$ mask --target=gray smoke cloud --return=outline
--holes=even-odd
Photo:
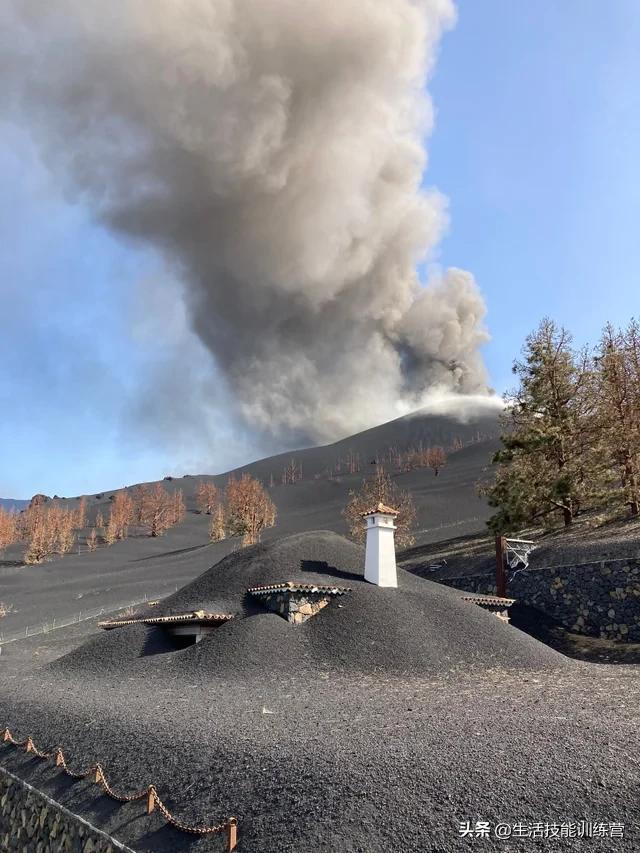
[[[70,197],[83,202],[100,222],[125,238],[158,248],[172,273],[184,283],[189,320],[229,386],[237,413],[256,429],[305,440],[329,440],[454,395],[486,395],[487,379],[479,348],[486,339],[484,301],[470,273],[450,268],[425,286],[419,282],[415,267],[434,250],[446,225],[446,202],[437,192],[420,189],[427,160],[423,142],[432,125],[432,107],[424,88],[442,30],[454,22],[451,0],[97,0],[5,0],[0,8],[2,105],[30,129],[42,156]]]

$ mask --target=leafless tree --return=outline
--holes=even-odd
[[[18,517],[16,512],[12,510],[8,511],[0,508],[0,553],[8,546],[18,541],[19,537],[18,522]]]
[[[143,523],[149,530],[150,536],[155,537],[162,535],[172,524],[172,500],[166,491],[160,484],[156,484],[151,490],[148,495]]]
[[[349,531],[350,537],[359,543],[365,540],[365,527],[362,516],[378,504],[382,503],[396,510],[398,514],[396,521],[397,530],[395,536],[396,544],[401,547],[408,547],[415,542],[412,532],[416,516],[415,508],[412,497],[408,492],[400,490],[380,464],[373,477],[364,480],[359,491],[350,491],[349,500],[343,512]]]
[[[86,499],[82,497],[75,511],[74,526],[77,529],[83,529],[86,525]]]
[[[88,549],[91,552],[95,551],[97,548],[98,541],[95,527],[92,527],[86,540]]]
[[[302,465],[295,460],[295,458],[291,458],[289,462],[285,467],[282,474],[282,484],[293,484],[302,479]]]
[[[211,515],[220,499],[219,491],[213,483],[204,481],[199,483],[196,494],[196,500],[198,509],[207,514]]]
[[[226,491],[227,529],[231,535],[242,535],[243,545],[249,545],[258,542],[264,529],[275,525],[277,509],[260,482],[247,474],[243,474],[240,479],[230,478]]]
[[[226,538],[225,513],[223,504],[218,502],[213,512],[209,532],[209,537],[211,541],[219,541]]]
[[[444,449],[440,446],[429,447],[426,453],[426,460],[427,464],[434,472],[435,476],[438,476],[440,469],[446,464],[447,458]]]
[[[179,489],[173,492],[172,499],[171,524],[175,525],[179,523],[184,519],[186,512],[186,508],[183,493],[181,489]]]
[[[126,491],[121,491],[116,494],[112,503],[110,514],[105,533],[105,538],[108,544],[112,544],[127,537],[129,528],[133,521],[134,517],[134,505],[132,499]]]

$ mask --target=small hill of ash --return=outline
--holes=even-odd
[[[332,532],[322,531],[299,534],[232,553],[154,608],[156,615],[172,615],[198,610],[235,615],[196,645],[172,652],[163,628],[134,625],[103,632],[52,665],[58,670],[97,675],[118,670],[138,673],[226,679],[286,675],[325,676],[334,672],[365,675],[386,674],[427,677],[475,675],[493,669],[529,670],[552,669],[572,666],[566,658],[471,603],[464,601],[460,592],[398,570],[398,589],[382,589],[363,580],[364,549]],[[275,613],[269,612],[246,590],[282,582],[336,586],[350,589],[302,625],[292,625]]]

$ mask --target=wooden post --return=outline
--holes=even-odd
[[[27,753],[36,751],[34,749],[34,745],[31,737],[29,737],[28,736],[26,745],[25,750]]]
[[[237,843],[237,819],[234,817],[230,818],[228,826],[228,843],[227,850],[232,851],[236,849]]]
[[[147,799],[147,814],[151,814],[155,808],[155,788],[151,785],[148,790]]]
[[[501,535],[496,535],[495,543],[496,557],[496,595],[500,597],[506,597],[506,592],[507,580],[505,568],[505,537]]]
[[[61,748],[56,749],[56,758],[55,762],[56,766],[61,766],[64,764],[64,760],[63,753]]]
[[[11,740],[11,736],[10,732],[8,728],[5,728],[5,729],[3,733],[3,741],[7,742]]]
[[[94,782],[99,784],[102,780],[102,769],[101,767],[98,763],[95,767],[94,772]]]

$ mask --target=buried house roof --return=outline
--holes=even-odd
[[[204,625],[219,624],[230,620],[234,618],[233,614],[213,613],[200,610],[190,612],[181,614],[161,616],[144,616],[136,618],[107,620],[99,623],[99,627],[108,630],[119,627],[136,624],[144,624],[150,626],[155,626],[169,624],[197,624]]]
[[[506,635],[487,618],[487,611],[462,599],[475,593],[437,584],[398,569],[400,585],[395,591],[382,589],[365,581],[362,569],[366,549],[330,531],[320,531],[278,539],[234,552],[162,602],[162,614],[179,614],[194,621],[194,611],[202,610],[215,615],[235,614],[234,620],[213,622],[214,634],[197,652],[185,650],[176,665],[176,677],[183,678],[186,672],[203,673],[238,680],[289,677],[293,658],[310,674],[333,672],[346,674],[397,673],[429,676],[449,670],[450,665],[500,667],[522,670],[564,666],[565,658],[516,629]],[[144,651],[148,638],[144,623],[160,616],[151,609],[133,616],[143,623],[118,630],[99,630],[99,635],[56,661],[53,667],[82,675],[87,668],[120,673],[128,667],[131,674],[154,671],[160,660]],[[321,618],[310,619],[304,631],[290,630],[286,621],[260,607],[269,597],[267,590],[285,589],[272,597],[293,600],[305,597],[312,603],[321,598],[335,603],[349,599],[349,607],[327,606]],[[187,627],[182,621],[175,623],[154,623],[169,628]],[[347,597],[329,591],[344,587],[352,588]],[[257,590],[255,597],[247,590]]]
[[[296,583],[291,581],[276,583],[271,585],[252,587],[247,589],[248,593],[255,596],[263,596],[277,593],[292,592],[321,593],[331,595],[341,595],[352,590],[347,588],[329,585],[323,585]]]
[[[515,599],[489,595],[479,594],[461,596],[463,600],[483,606],[492,606],[501,605],[504,607],[509,607],[515,603]]]

